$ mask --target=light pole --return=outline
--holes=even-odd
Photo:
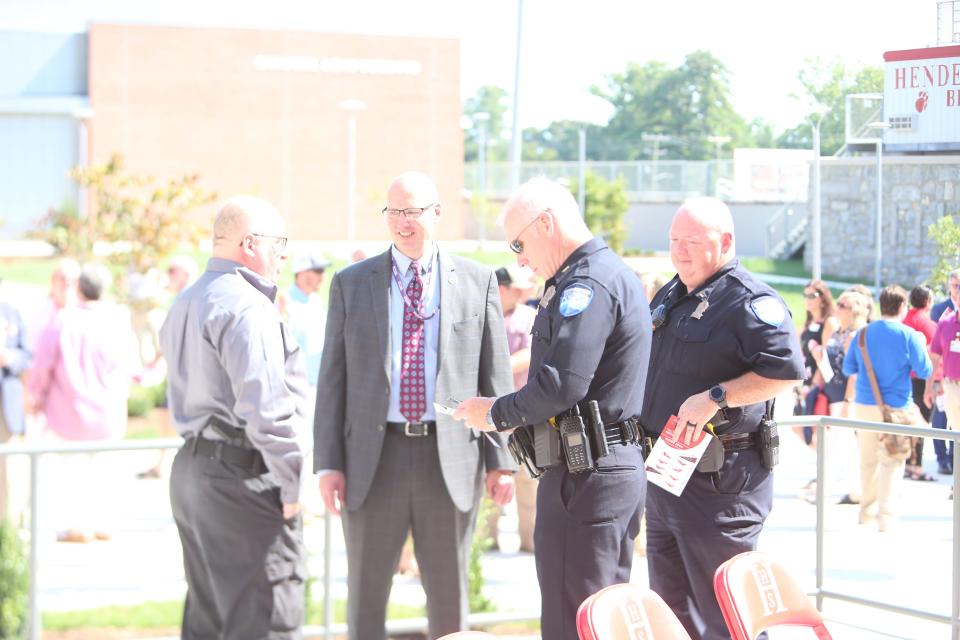
[[[486,216],[487,212],[486,191],[486,142],[487,123],[490,119],[490,114],[485,112],[478,112],[473,114],[472,118],[477,128],[478,162],[478,181],[477,190],[480,196],[477,202],[479,209],[479,242],[482,248],[482,246],[486,239]]]
[[[883,188],[882,162],[883,154],[883,131],[891,127],[889,123],[879,121],[869,123],[866,127],[879,130],[878,136],[876,140],[877,170],[877,201],[875,239],[875,261],[874,294],[879,295],[881,287],[881,270],[883,254],[882,240]]]
[[[356,215],[356,113],[367,108],[367,104],[361,100],[347,99],[339,102],[338,107],[347,112],[347,170],[348,174],[347,185],[347,239],[352,243],[355,239]]]
[[[581,126],[578,131],[579,152],[578,155],[578,171],[579,175],[578,190],[578,203],[581,214],[585,219],[585,199],[586,147],[586,134],[585,127]]]
[[[714,171],[712,172],[716,177],[712,180],[708,178],[708,186],[712,188],[712,194],[715,195],[717,191],[716,186],[717,181],[719,178],[719,164],[721,147],[731,141],[731,136],[711,135],[706,138],[708,142],[712,143],[715,147],[715,154]]]
[[[517,37],[516,36],[515,69],[512,114],[511,176],[511,190],[515,190],[519,186],[520,180],[520,170],[522,146],[522,134],[519,124],[519,105],[521,58],[523,0],[518,0]]]
[[[658,191],[659,172],[660,142],[668,142],[672,139],[671,136],[664,134],[653,134],[641,133],[641,140],[647,142],[652,142],[654,146],[652,154],[653,165],[652,166],[652,178],[651,183],[652,191]]]
[[[821,221],[821,185],[820,158],[821,154],[820,147],[820,128],[824,117],[830,108],[825,108],[816,113],[816,120],[809,120],[812,128],[813,148],[812,183],[812,198],[813,202],[811,238],[812,250],[812,278],[816,280],[822,279],[822,249],[821,242],[822,238]]]

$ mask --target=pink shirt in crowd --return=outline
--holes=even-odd
[[[516,307],[514,311],[504,317],[509,352],[511,355],[522,349],[531,347],[532,337],[531,333],[537,312],[535,308],[522,304]],[[514,373],[514,387],[517,391],[527,383],[529,368]]]
[[[960,352],[951,352],[951,342],[960,338],[960,322],[955,311],[947,311],[940,319],[930,347],[931,352],[942,357],[943,378],[960,381]]]
[[[115,308],[96,303],[83,303],[59,312],[50,324],[41,330],[37,340],[28,384],[30,392],[45,414],[48,428],[65,440],[91,440],[121,437],[126,429],[127,403],[132,372],[127,331]]]

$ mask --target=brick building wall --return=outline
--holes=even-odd
[[[463,159],[459,81],[459,41],[451,39],[134,25],[93,24],[89,33],[89,98],[94,115],[90,131],[90,162],[105,162],[113,152],[123,152],[132,170],[162,177],[199,172],[202,186],[223,196],[244,192],[268,198],[287,216],[291,237],[303,240],[347,239],[347,113],[337,105],[347,99],[363,100],[368,108],[356,114],[356,240],[387,238],[380,212],[385,188],[393,176],[407,169],[423,170],[437,181],[446,218],[437,231],[441,238],[461,238],[463,231],[462,205]]]

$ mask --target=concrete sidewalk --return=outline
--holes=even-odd
[[[89,498],[105,502],[117,518],[109,541],[80,544],[57,543],[58,518],[76,498],[67,490],[72,481],[60,456],[44,457],[41,472],[40,604],[43,611],[61,611],[183,598],[185,590],[177,532],[170,515],[166,480],[136,480],[134,474],[151,466],[157,455],[151,451],[98,454],[96,466],[109,470],[112,480],[109,494]],[[952,529],[948,477],[935,475],[937,482],[902,482],[902,519],[893,533],[879,533],[876,528],[857,524],[858,507],[834,504],[839,495],[833,495],[827,508],[825,588],[947,615],[950,609]],[[809,590],[814,588],[815,536],[815,508],[802,488],[815,476],[815,454],[790,433],[784,433],[780,464],[775,477],[776,502],[761,539],[760,548],[782,559]],[[505,611],[538,611],[539,594],[532,554],[517,552],[516,516],[509,512],[501,521],[500,549],[484,556],[485,593]],[[824,609],[837,636],[847,638],[949,638],[948,626],[880,612],[872,609],[828,600]],[[322,596],[322,517],[309,519],[305,536],[311,553],[311,573],[318,578],[313,591],[316,598]],[[333,597],[345,598],[346,561],[339,521],[335,519],[333,541]],[[418,579],[396,576],[391,599],[410,605],[423,605],[424,597]],[[638,556],[631,581],[647,584],[646,563]],[[12,472],[25,481],[25,460],[12,460]],[[924,470],[934,476],[936,469],[930,441]],[[804,637],[805,630],[771,634],[772,639]],[[855,457],[840,464],[854,469],[858,462]]]

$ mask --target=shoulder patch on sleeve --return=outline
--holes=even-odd
[[[593,290],[585,284],[580,283],[576,283],[569,286],[562,292],[559,307],[560,314],[564,317],[572,317],[582,312],[590,305],[593,295]]]
[[[783,303],[773,296],[764,296],[751,301],[751,307],[759,320],[774,327],[780,327],[786,316],[786,312]]]

